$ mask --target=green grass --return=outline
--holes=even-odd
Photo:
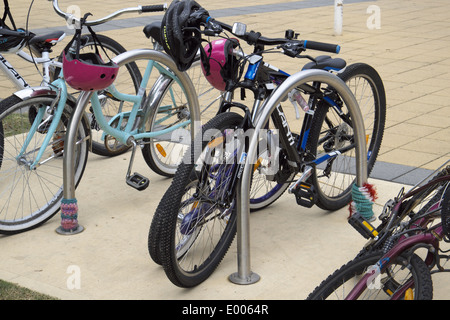
[[[30,130],[31,126],[30,122],[27,115],[21,114],[12,114],[6,118],[2,121],[4,132],[4,136],[7,137],[22,133],[28,132]]]
[[[26,288],[20,286],[16,284],[0,280],[0,300],[58,300],[58,299],[47,295],[36,292]]]

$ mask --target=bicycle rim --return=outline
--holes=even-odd
[[[143,154],[146,161],[150,168],[158,174],[170,177],[174,175],[178,166],[190,143],[190,127],[189,125],[172,132],[161,135],[145,140],[145,146],[143,150]],[[166,88],[162,88],[165,92],[161,97],[155,110],[150,116],[150,123],[149,127],[151,132],[155,132],[166,129],[190,118],[187,101],[183,88],[175,81],[171,81]],[[196,60],[193,64],[186,72],[187,72],[197,92],[199,101],[202,121],[206,122],[212,118],[217,112],[218,106],[221,100],[221,93],[210,85],[202,74],[200,60]],[[161,88],[154,88],[157,90],[161,90]]]

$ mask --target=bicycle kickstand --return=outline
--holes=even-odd
[[[132,139],[131,144],[132,142],[132,152],[129,165],[128,168],[126,178],[126,183],[132,187],[139,191],[145,190],[149,185],[149,179],[140,174],[135,172],[131,176],[131,171],[134,160],[135,153],[137,145],[136,141]]]

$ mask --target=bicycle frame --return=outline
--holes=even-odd
[[[413,228],[407,229],[413,233],[416,229],[421,233],[406,237],[403,234],[394,247],[380,258],[376,265],[379,273],[383,273],[399,256],[406,252],[408,256],[413,253],[416,249],[424,247],[428,249],[428,253],[425,262],[431,268],[439,259],[438,253],[440,240],[441,242],[444,237],[442,222],[428,229],[426,227],[434,218],[433,214],[440,211],[440,202],[429,208],[424,216],[419,218],[414,224]],[[366,273],[358,282],[345,299],[348,300],[356,300],[364,291],[375,275],[371,273]],[[408,193],[404,198],[405,199],[425,189],[438,182],[445,181],[450,181],[450,175],[448,175],[432,181],[415,190]],[[395,300],[401,298],[404,294],[406,290],[413,287],[413,281],[407,281],[405,285],[399,290],[392,294],[391,299]],[[393,208],[393,214],[397,214],[401,206],[402,200]],[[421,228],[426,229],[425,231],[420,231]]]
[[[385,271],[391,264],[398,257],[404,252],[419,245],[420,246],[424,246],[433,247],[437,251],[439,248],[439,239],[442,239],[442,226],[438,226],[433,232],[427,233],[423,233],[406,238],[401,241],[392,249],[382,257],[380,259],[376,265],[379,269],[380,274]],[[367,287],[374,275],[371,273],[366,273],[358,282],[345,299],[348,300],[356,300]],[[409,281],[403,286],[401,290],[396,291],[394,295],[390,298],[394,300],[399,298],[408,289],[412,287],[413,282]]]
[[[306,161],[300,157],[305,151],[314,114],[314,109],[321,106],[317,106],[317,99],[316,95],[320,93],[320,82],[314,82],[312,86],[304,84],[301,86],[307,89],[311,96],[308,104],[312,107],[309,111],[304,113],[303,125],[297,142],[295,142],[287,120],[280,104],[276,107],[277,112],[273,112],[271,116],[276,128],[280,133],[281,144],[286,151],[290,165],[297,173],[302,167],[306,173],[296,184],[307,179],[311,174],[311,170],[313,166],[319,165],[327,161],[331,161],[339,155],[347,151],[356,147],[355,141],[341,149],[326,153],[311,161]],[[284,71],[263,62],[261,58],[256,64],[249,64],[246,75],[246,80],[253,80],[257,78],[261,67],[264,73],[268,73],[274,83],[280,84],[291,75]],[[265,100],[271,93],[276,91],[276,88],[272,89],[251,88],[255,95],[255,98],[251,112],[247,108],[241,107],[245,111],[246,117],[252,120],[243,123],[254,123],[260,117],[264,110]],[[239,172],[241,172],[245,161],[244,161],[233,168],[232,182],[230,187],[232,191],[231,200],[235,195],[236,191],[235,187],[239,180]],[[227,109],[233,107],[232,99],[232,91],[227,91],[218,112],[219,113],[223,112]],[[341,116],[342,112],[338,104],[328,96],[324,96],[323,100]],[[234,50],[233,54],[238,57],[246,57],[240,50]],[[237,156],[241,158],[246,156],[245,150],[241,150]],[[244,130],[249,129],[253,124],[244,128]],[[348,119],[341,118],[348,123]],[[238,85],[234,90],[241,86]]]
[[[114,84],[107,89],[114,97],[122,101],[126,101],[133,102],[132,110],[128,112],[122,112],[113,117],[108,123],[103,114],[98,94],[94,93],[91,101],[95,117],[104,133],[113,136],[122,143],[129,144],[131,136],[134,140],[141,140],[145,138],[152,138],[169,133],[181,127],[185,127],[191,123],[190,119],[166,129],[155,132],[145,132],[145,124],[151,109],[156,107],[155,103],[158,103],[158,99],[163,93],[165,88],[170,82],[175,81],[181,85],[180,80],[172,73],[155,61],[150,60],[145,70],[138,94],[134,95],[125,94],[121,93],[115,88]],[[149,81],[153,68],[157,69],[161,75],[157,81],[145,102],[143,100],[145,89]],[[122,131],[111,126],[118,118],[119,122],[118,128],[125,117],[129,119],[126,126]],[[143,121],[140,122],[139,128],[135,129],[139,111],[143,114]],[[162,106],[162,111],[166,112],[170,115],[170,110],[164,110],[164,106]],[[172,92],[171,94],[173,103],[175,103]]]
[[[45,51],[41,53],[43,57],[33,57],[22,50],[21,50],[16,53],[18,56],[31,63],[43,64],[43,79],[42,83],[50,83],[50,75],[49,68],[50,66],[61,67],[62,64],[49,57],[49,52]],[[15,85],[17,89],[21,90],[22,89],[29,88],[30,86],[24,78],[14,68],[7,60],[4,56],[0,54],[0,69],[7,78]]]
[[[157,133],[145,132],[145,124],[151,110],[155,106],[164,89],[173,81],[180,83],[179,79],[172,73],[150,59],[147,65],[144,76],[141,82],[139,91],[136,95],[124,94],[118,91],[113,84],[107,89],[114,97],[122,101],[132,102],[133,106],[131,112],[119,113],[108,122],[103,114],[100,102],[101,98],[96,91],[90,99],[96,119],[104,133],[102,138],[107,134],[114,137],[123,144],[130,145],[131,139],[139,140],[165,134],[190,124],[190,120],[182,122],[165,130],[161,130]],[[38,88],[32,88],[31,96],[37,96],[38,92],[45,95],[52,94],[56,95],[56,100],[50,107],[54,113],[51,116],[51,124],[43,143],[33,163],[28,164],[30,171],[39,165],[44,151],[56,130],[68,98],[67,87],[61,71],[59,78],[47,86]],[[44,76],[43,83],[50,83],[49,65],[53,65],[62,69],[62,63],[49,58],[49,52],[44,51],[41,58],[34,59],[22,51],[18,55],[30,62],[34,61],[44,65]],[[90,26],[99,25],[127,12],[143,12],[155,10],[153,8],[139,6],[120,10],[101,19],[87,22],[84,25]],[[28,84],[20,77],[16,76],[17,73],[4,58],[0,56],[0,67],[16,85],[19,89],[30,88]],[[40,109],[36,116],[20,153],[16,158],[19,161],[39,127],[45,113],[44,107]],[[158,79],[162,87],[154,86],[149,95],[150,99],[144,101],[145,90],[150,78],[153,68],[157,69],[167,82]],[[79,19],[60,10],[57,0],[53,0],[53,7],[57,14],[65,18],[68,22],[80,29]],[[129,120],[123,131],[111,126],[117,118],[120,122],[125,118]],[[19,91],[14,94],[23,100],[30,96],[30,91],[23,92]],[[134,129],[138,120],[137,116],[139,112],[143,114],[143,120],[138,129]],[[164,9],[167,5],[161,5],[159,10]]]
[[[181,84],[179,79],[168,70],[152,60],[151,59],[148,63],[137,95],[132,95],[120,93],[115,87],[113,83],[107,90],[118,100],[133,102],[133,106],[131,111],[126,113],[120,113],[114,117],[108,122],[103,114],[99,96],[97,92],[92,95],[91,101],[95,117],[104,132],[114,137],[124,144],[130,144],[130,139],[139,140],[146,138],[150,138],[169,133],[181,127],[185,127],[191,123],[191,120],[184,121],[167,129],[161,130],[157,132],[141,132],[143,126],[145,131],[145,121],[142,121],[140,129],[133,129],[137,120],[138,112],[142,112],[144,120],[148,118],[148,115],[152,108],[156,107],[154,103],[159,101],[155,97],[159,97],[162,92],[161,87],[155,86],[149,95],[149,101],[153,103],[144,103],[143,98],[145,94],[145,89],[149,81],[153,68],[155,68],[160,72],[162,77]],[[51,117],[51,124],[47,132],[42,145],[33,163],[28,165],[30,170],[36,168],[39,164],[46,147],[52,138],[56,130],[68,98],[67,87],[61,72],[60,78],[54,81],[48,89],[57,92],[57,98],[58,102],[53,115]],[[40,108],[23,145],[20,153],[16,158],[19,160],[27,148],[43,119],[45,108]],[[112,127],[111,124],[118,118],[124,118],[125,116],[129,119],[127,125],[123,130]],[[144,108],[140,109],[143,104]],[[54,107],[53,104],[50,108]]]

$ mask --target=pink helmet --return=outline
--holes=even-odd
[[[238,41],[235,39],[217,39],[206,45],[204,49],[206,57],[202,59],[202,71],[208,81],[212,86],[221,91],[225,90],[226,84],[226,80],[235,78],[238,67],[238,63],[236,58],[232,54],[232,49],[238,46]]]
[[[78,58],[73,57],[71,53],[63,53],[63,74],[66,82],[74,89],[86,91],[101,90],[106,88],[113,83],[118,74],[119,66],[115,63],[111,61],[106,64],[97,53],[91,53],[79,54]]]

